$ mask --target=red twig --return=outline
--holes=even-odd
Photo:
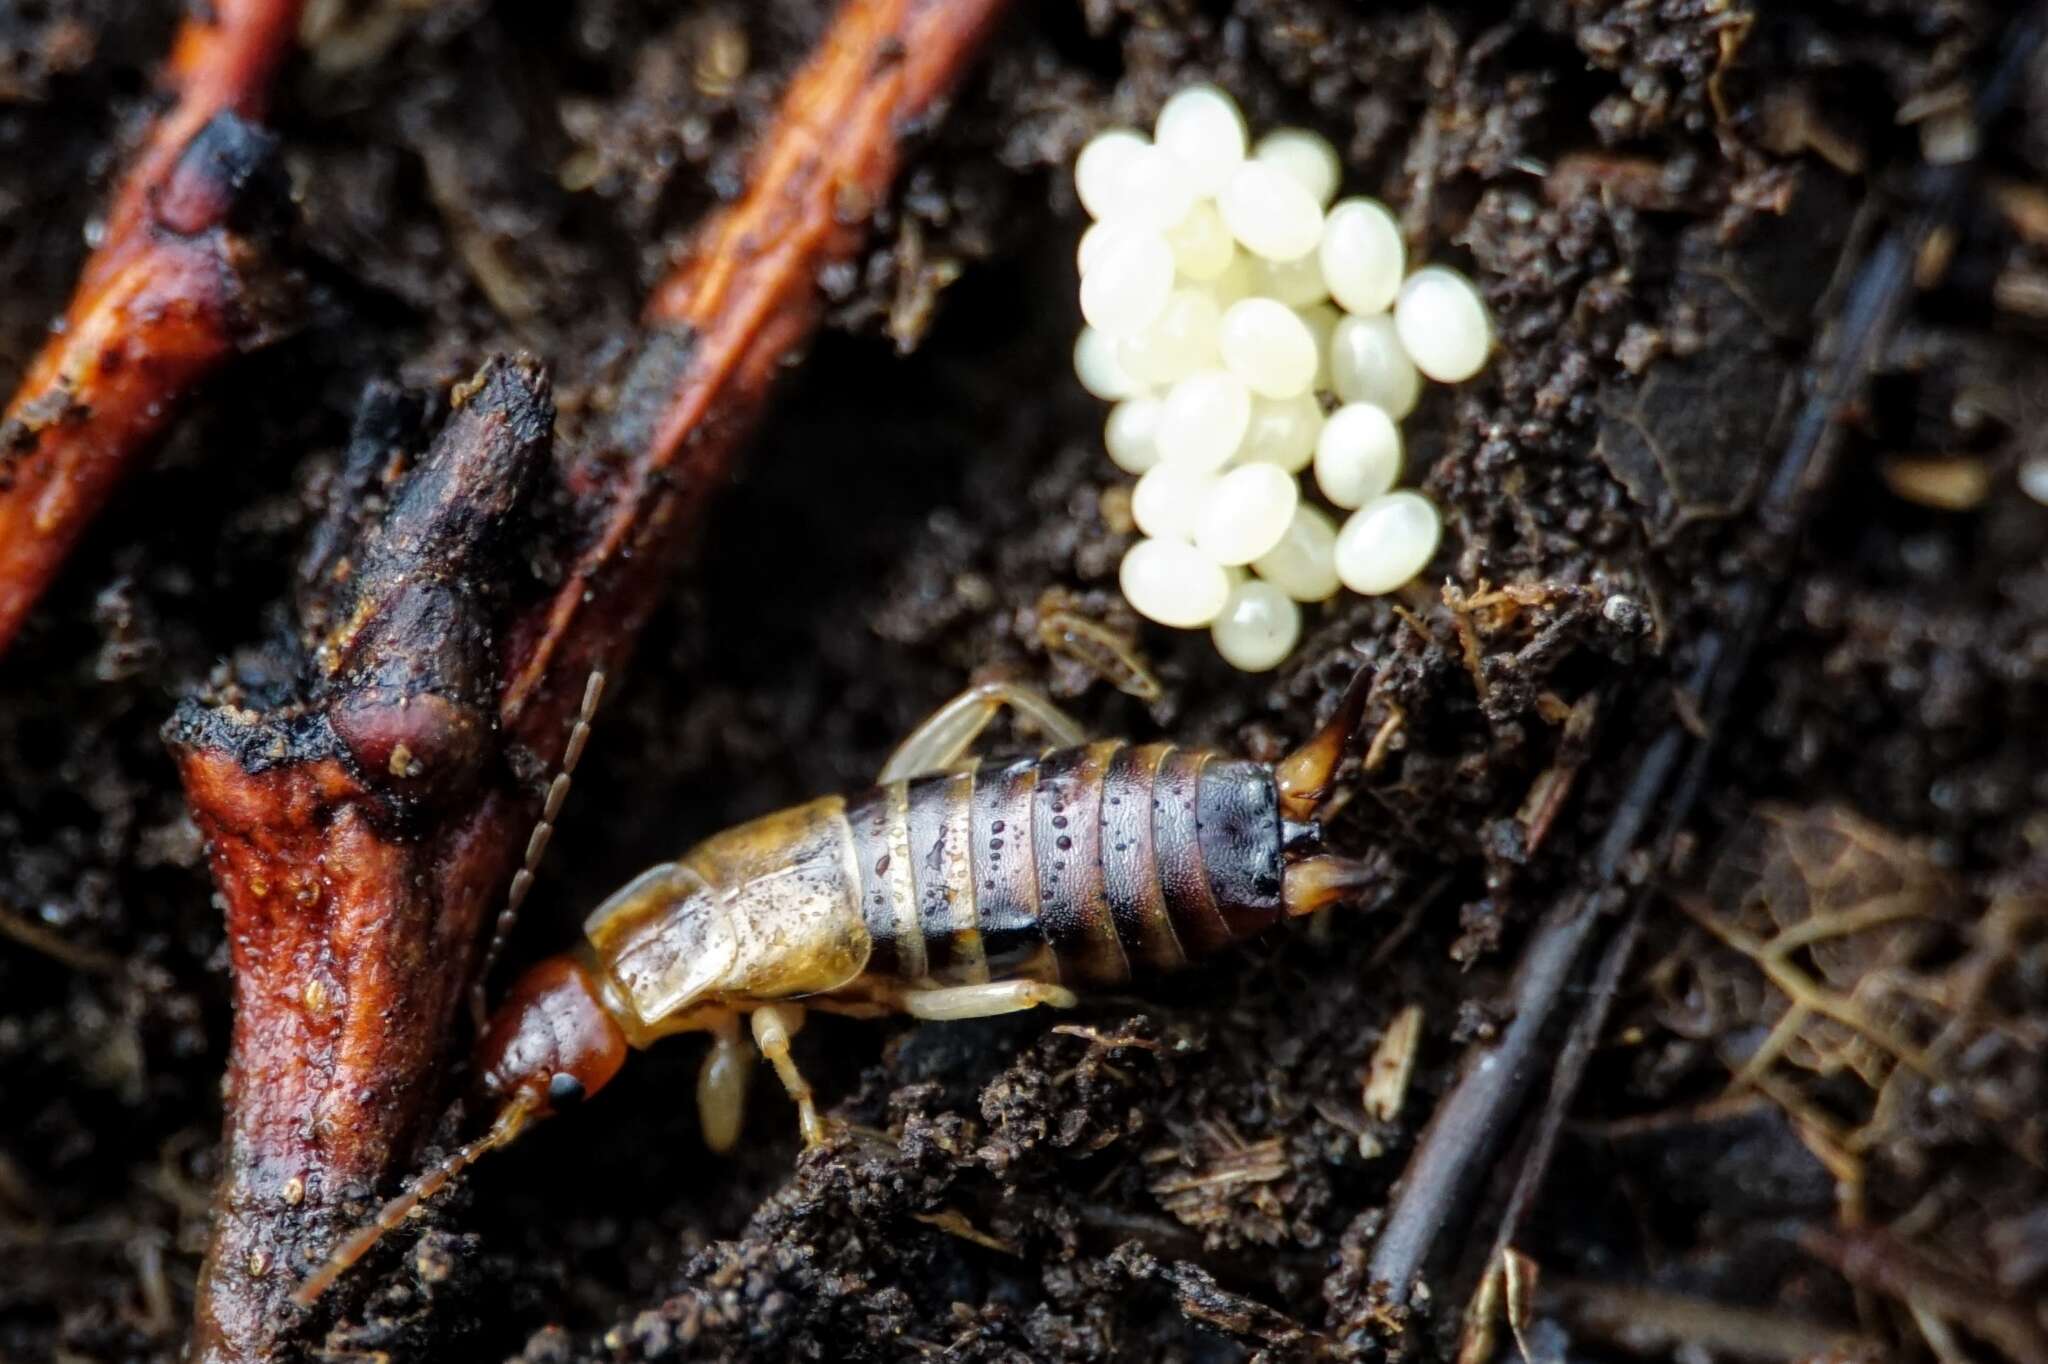
[[[176,100],[157,122],[114,198],[101,245],[85,266],[63,324],[34,361],[0,421],[0,652],[11,642],[26,615],[134,458],[148,448],[171,419],[179,400],[230,355],[271,335],[250,243],[238,233],[248,185],[268,149],[248,122],[261,116],[277,68],[292,48],[300,0],[215,0],[182,25],[164,76]]]
[[[594,665],[618,661],[660,593],[708,487],[726,476],[736,447],[756,421],[777,370],[814,329],[821,305],[815,282],[823,266],[851,255],[863,238],[866,221],[894,180],[902,139],[927,119],[1005,6],[1005,0],[847,0],[814,57],[785,96],[778,121],[752,166],[747,196],[704,223],[686,260],[653,294],[645,311],[648,339],[619,410],[612,448],[587,450],[568,475],[595,532],[571,577],[549,606],[521,623],[504,709],[507,725],[528,744],[552,745],[580,699],[583,680]]]
[[[296,1317],[286,1298],[372,1191],[405,1171],[439,1101],[437,1082],[486,913],[503,896],[538,807],[536,775],[556,764],[591,668],[621,663],[787,359],[817,325],[819,271],[851,254],[898,169],[901,140],[926,122],[1001,10],[1001,0],[847,0],[820,49],[793,82],[754,166],[747,195],[703,224],[690,257],[650,302],[638,358],[603,439],[566,464],[575,568],[545,594],[518,587],[519,481],[531,467],[545,395],[533,370],[500,362],[487,368],[427,459],[393,492],[392,510],[362,548],[326,559],[350,574],[330,611],[315,592],[306,623],[316,647],[300,696],[263,710],[187,705],[167,731],[227,909],[236,991],[225,1166],[195,1324],[194,1360],[264,1358]]]

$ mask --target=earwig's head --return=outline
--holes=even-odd
[[[533,1105],[533,1116],[542,1116],[568,1106],[597,1091],[617,1073],[627,1054],[627,1039],[599,997],[597,984],[587,969],[572,957],[558,956],[539,963],[518,980],[488,1026],[478,1049],[479,1087],[486,1097],[502,1105],[522,1096]]]
[[[573,1104],[607,1083],[621,1067],[628,1047],[624,1034],[603,1005],[589,972],[572,957],[560,956],[541,962],[518,981],[485,1032],[479,1047],[479,1089],[495,1110],[487,1133],[454,1151],[381,1209],[377,1216],[342,1241],[326,1261],[299,1285],[292,1297],[300,1306],[310,1306],[389,1231],[400,1225],[416,1206],[443,1188],[483,1155],[517,1139],[529,1122]]]

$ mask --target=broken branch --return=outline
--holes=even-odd
[[[183,397],[231,356],[273,338],[280,313],[255,225],[264,213],[286,203],[285,188],[273,171],[272,142],[254,124],[296,32],[299,0],[219,0],[181,28],[164,75],[177,100],[157,122],[112,203],[102,245],[87,262],[62,325],[33,362],[0,420],[0,653],[4,650],[128,467],[166,429]]]
[[[561,466],[573,566],[558,584],[538,589],[512,555],[526,471],[546,464],[547,400],[537,371],[498,361],[484,371],[427,458],[400,486],[381,528],[353,553],[324,537],[308,558],[317,574],[349,577],[331,611],[323,581],[301,596],[312,651],[299,694],[264,707],[186,705],[167,731],[227,909],[238,1008],[230,1062],[225,1171],[200,1291],[192,1358],[217,1362],[262,1359],[298,1318],[287,1296],[376,1189],[407,1169],[438,1103],[438,1082],[487,910],[503,896],[542,801],[537,775],[557,765],[591,673],[623,663],[787,361],[819,320],[818,273],[856,251],[901,162],[900,140],[926,124],[1002,9],[1000,0],[847,0],[817,53],[793,81],[740,200],[709,218],[683,264],[650,301],[636,358],[604,435]],[[374,441],[350,459],[345,485],[376,465]]]

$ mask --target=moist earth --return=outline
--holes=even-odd
[[[1037,680],[1099,733],[1214,744],[1270,759],[1308,731],[1361,663],[1380,669],[1375,750],[1329,832],[1377,872],[1370,906],[1301,924],[1190,974],[1088,999],[1075,1014],[934,1025],[818,1020],[796,1047],[843,1135],[810,1153],[764,1074],[740,1153],[713,1158],[695,1132],[695,1042],[653,1048],[600,1097],[492,1158],[361,1267],[365,1291],[303,1346],[406,1358],[1160,1360],[1374,1356],[1385,1344],[1363,1268],[1393,1185],[1466,1045],[1505,1023],[1497,1002],[1531,923],[1589,878],[1589,854],[1642,748],[1689,704],[1672,686],[1743,580],[1781,586],[1700,804],[1661,887],[1522,1248],[1542,1271],[1521,1345],[1531,1356],[1720,1358],[1732,1338],[1796,1359],[1840,1335],[1849,1351],[2025,1350],[2048,1265],[2048,814],[2048,513],[2019,482],[2048,468],[2048,67],[1983,142],[1985,171],[1854,411],[1841,465],[1789,567],[1756,556],[1747,516],[1854,263],[1911,205],[1917,167],[1951,155],[2006,16],[1986,3],[1351,5],[1334,0],[1019,5],[946,115],[924,134],[864,256],[825,278],[831,322],[784,380],[750,456],[604,712],[506,966],[560,950],[587,909],[634,872],[730,822],[869,780],[901,734],[979,671]],[[217,378],[106,512],[0,671],[0,1357],[172,1360],[180,1354],[214,1178],[230,994],[221,921],[158,729],[177,698],[252,669],[290,632],[290,569],[322,509],[359,393],[380,378],[443,394],[493,351],[529,350],[552,364],[565,444],[694,220],[739,187],[752,138],[827,17],[818,3],[316,4],[274,115],[298,202],[292,249],[308,288],[294,335]],[[1409,471],[1446,511],[1445,548],[1426,587],[1315,609],[1295,657],[1268,677],[1229,670],[1204,637],[1141,625],[1114,587],[1131,528],[1126,487],[1100,451],[1101,407],[1070,380],[1077,208],[1065,170],[1083,140],[1200,77],[1228,85],[1256,126],[1308,125],[1341,149],[1348,189],[1384,196],[1415,239],[1482,282],[1502,343],[1479,380],[1430,393],[1407,425]],[[111,180],[144,125],[178,0],[0,1],[0,379],[12,387],[74,278]],[[1361,1086],[1394,1018],[1414,1006],[1421,1036],[1399,1107],[1368,1113]],[[1434,1267],[1422,1354],[1447,1354],[1472,1277]]]

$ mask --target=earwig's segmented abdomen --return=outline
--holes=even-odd
[[[1203,750],[1104,742],[981,767],[973,773],[925,777],[873,789],[848,801],[846,812],[860,874],[863,916],[874,947],[867,971],[910,983],[962,984],[1025,976],[1085,985],[1121,984],[1135,973],[1170,970],[1264,928],[1281,917],[1281,826],[1270,768]]]

